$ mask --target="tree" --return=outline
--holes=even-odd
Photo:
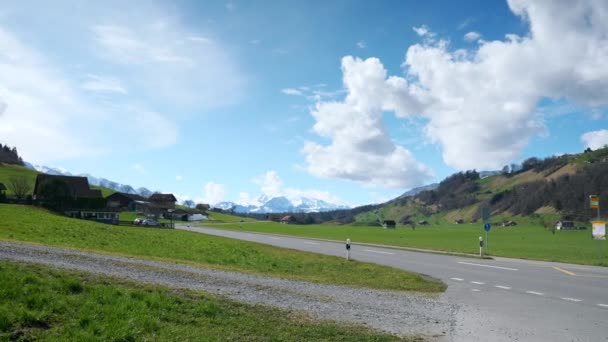
[[[189,200],[185,200],[181,203],[185,206],[189,208],[191,208],[195,207],[195,202],[193,200],[187,199]]]
[[[20,200],[24,198],[31,192],[32,188],[28,180],[25,176],[17,176],[11,178],[9,184],[14,195]]]

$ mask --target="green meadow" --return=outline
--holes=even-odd
[[[414,229],[402,226],[395,229],[385,229],[378,227],[347,225],[287,225],[265,221],[259,221],[254,223],[238,224],[217,224],[201,223],[201,225],[217,228],[234,230],[287,235],[344,241],[348,237],[355,243],[360,242],[445,251],[475,254],[479,252],[478,239],[480,235],[485,239],[486,234],[481,223],[471,224],[460,224],[440,223],[427,226],[418,226]],[[511,227],[493,227],[489,233],[489,254],[495,256],[584,264],[608,266],[608,242],[592,240],[590,230],[556,231],[555,234],[531,221],[522,220],[522,224]]]
[[[269,341],[337,340],[344,341],[410,341],[419,339],[401,339],[361,327],[340,325],[332,322],[316,321],[302,314],[288,312],[261,306],[241,304],[215,296],[194,291],[174,290],[158,286],[142,285],[110,278],[57,270],[45,267],[0,261],[0,341],[198,341],[202,340]]]
[[[108,225],[76,219],[72,219],[30,206],[0,204],[0,240],[19,241],[129,256],[193,264],[206,267],[322,283],[402,291],[440,292],[445,290],[445,284],[426,279],[420,275],[370,263],[356,262],[349,262],[341,258],[279,248],[261,244],[217,237],[180,230]]]

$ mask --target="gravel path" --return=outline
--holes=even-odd
[[[152,284],[203,291],[224,296],[240,302],[267,305],[289,310],[302,311],[316,318],[359,324],[398,335],[420,335],[432,340],[449,340],[455,329],[456,315],[461,309],[456,305],[418,295],[320,284],[210,269],[180,264],[153,261],[142,259],[113,256],[73,250],[20,243],[0,242],[0,259],[43,264],[55,267],[117,277]]]

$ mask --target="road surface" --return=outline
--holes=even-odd
[[[354,240],[351,251],[352,259],[380,264],[423,274],[439,279],[448,284],[448,289],[441,299],[463,306],[450,340],[460,341],[608,341],[608,268],[580,265],[501,258],[490,260],[358,245]],[[281,247],[337,256],[345,256],[345,246],[341,243],[302,238],[233,231],[218,229],[180,226],[176,228],[202,233],[257,242]]]

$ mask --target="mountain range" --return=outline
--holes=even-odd
[[[351,208],[347,206],[329,203],[323,200],[304,197],[296,197],[290,199],[284,196],[272,197],[265,195],[260,195],[254,202],[246,205],[229,202],[222,202],[214,205],[215,208],[247,214],[252,213],[258,214],[271,213],[300,213],[323,212]]]

